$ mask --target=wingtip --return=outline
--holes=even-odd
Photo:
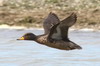
[[[50,12],[48,16],[51,17],[55,18],[59,21],[60,21],[58,17],[54,12]]]
[[[77,13],[73,12],[70,14],[74,14],[77,15],[75,14]]]
[[[52,12],[48,13],[50,14],[54,13]]]
[[[49,15],[57,15],[55,13],[51,12],[50,11]]]
[[[78,17],[77,16],[75,12],[72,12],[70,16]]]
[[[82,48],[83,47],[79,46],[76,48],[81,50]]]
[[[74,12],[72,12],[70,16],[71,17],[75,19],[76,22],[77,19],[77,14]]]

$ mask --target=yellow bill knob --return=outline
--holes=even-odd
[[[16,40],[25,40],[25,38],[23,37],[20,38]]]

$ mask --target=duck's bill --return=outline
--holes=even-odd
[[[25,38],[23,37],[20,38],[16,40],[25,40]]]

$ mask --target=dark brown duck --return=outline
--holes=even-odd
[[[69,50],[78,49],[82,49],[80,46],[69,40],[68,35],[68,31],[69,27],[70,27],[75,24],[75,23],[77,19],[77,17],[75,13],[73,13],[69,16],[63,20],[61,22],[59,19],[56,14],[52,13],[51,12],[45,20],[43,24],[44,30],[45,33],[42,35],[40,35],[36,36],[36,35],[32,33],[28,33],[23,36],[17,40],[32,40],[44,45],[48,45],[47,46],[63,50]]]

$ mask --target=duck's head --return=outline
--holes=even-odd
[[[19,40],[35,40],[36,37],[37,36],[32,33],[26,33],[26,34],[21,37],[22,38],[16,39]]]

